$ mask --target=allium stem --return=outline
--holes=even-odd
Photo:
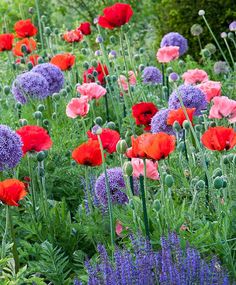
[[[106,119],[108,123],[109,121],[109,110],[108,101],[107,94],[104,95],[105,101],[105,105],[106,115]]]
[[[235,69],[235,65],[233,56],[231,52],[231,50],[227,41],[225,37],[224,40],[224,41],[229,53],[230,57],[231,60],[233,65],[233,69]]]
[[[31,191],[32,203],[34,215],[34,217],[37,221],[36,206],[36,196],[35,187],[34,174],[33,172],[31,159],[30,154],[27,154],[28,164],[28,168],[29,174],[31,181],[31,188],[30,186]]]
[[[163,63],[161,64],[162,76],[162,86],[165,86],[165,68]]]
[[[90,213],[94,212],[93,211],[93,206],[91,196],[89,184],[88,170],[88,166],[85,166],[85,181],[86,191],[88,200],[89,210],[90,208]]]
[[[200,52],[202,50],[202,46],[200,36],[199,35],[197,36],[200,49]]]
[[[40,13],[38,0],[35,0],[35,4],[37,13],[38,23],[40,38],[42,49],[43,51],[44,47],[43,36],[41,23],[40,18]]]
[[[187,130],[183,129],[183,136],[184,148],[185,156],[188,163],[189,161],[187,149],[186,140],[186,131]]]
[[[9,207],[10,206],[6,205],[6,219],[5,230],[2,241],[1,259],[3,259],[6,255],[6,241],[8,232],[9,224]]]
[[[105,160],[104,151],[100,135],[97,135],[100,147],[102,158],[102,164],[105,177],[105,182],[107,195],[108,207],[109,216],[110,224],[110,232],[111,240],[112,250],[114,250],[115,244],[115,236],[113,219],[112,204],[111,199],[111,195],[110,190],[108,177],[106,168],[106,164]]]

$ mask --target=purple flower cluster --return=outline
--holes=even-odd
[[[162,38],[161,45],[161,47],[170,46],[179,46],[179,50],[180,56],[184,54],[188,49],[188,44],[187,39],[183,37],[183,36],[176,32],[171,32],[167,34]]]
[[[112,168],[107,170],[107,174],[112,203],[124,204],[128,202],[128,198],[126,194],[123,192],[127,189],[126,188],[125,182],[122,170],[120,167],[115,167],[117,168]],[[107,206],[107,195],[105,179],[105,173],[102,173],[98,178],[95,185],[95,192],[97,197],[99,201],[103,206]],[[135,193],[139,192],[138,191],[138,184],[137,179],[134,179],[134,185]]]
[[[227,74],[230,70],[228,64],[224,61],[217,61],[216,63],[215,61],[214,68],[214,72],[217,74]]]
[[[229,30],[232,31],[236,31],[236,21],[233,21],[229,26]]]
[[[12,92],[16,100],[22,104],[26,104],[29,100],[34,99],[42,99],[46,98],[49,94],[49,86],[47,80],[42,76],[41,75],[31,71],[32,72],[28,72],[18,75],[14,81],[12,87]]]
[[[158,111],[152,119],[151,122],[151,132],[154,133],[164,132],[170,134],[170,135],[174,135],[175,133],[171,125],[167,125],[167,121],[168,115],[170,111],[170,109],[164,109],[159,111]]]
[[[31,72],[35,72],[41,75],[45,78],[48,83],[49,87],[49,95],[51,95],[60,91],[64,84],[64,77],[62,71],[56,66],[52,64],[48,63],[42,63],[44,64],[39,64],[34,67]]]
[[[17,134],[7,126],[3,125],[0,125],[0,171],[1,171],[14,168],[20,161],[23,155],[22,150],[22,143],[19,135]]]
[[[198,88],[191,85],[181,85],[176,89],[178,90],[174,90],[170,96],[169,101],[168,107],[171,109],[177,109],[181,107],[181,104],[179,100],[179,96],[181,96],[183,103],[186,108],[194,108],[196,109],[194,115],[200,115],[202,110],[203,110],[207,108],[207,101],[206,101],[204,93],[199,89]]]
[[[149,66],[144,68],[142,76],[143,82],[143,83],[148,84],[160,84],[162,81],[162,75],[161,71],[157,68],[153,66]]]
[[[106,249],[102,245],[98,246],[98,250],[100,258],[99,262],[85,262],[88,274],[88,285],[141,285],[145,284],[152,285],[158,284],[163,285],[172,284],[179,285],[200,284],[229,285],[230,283],[228,276],[216,259],[214,257],[209,264],[201,257],[198,251],[187,246],[185,250],[181,249],[179,239],[175,233],[171,233],[167,238],[161,238],[161,245],[162,249],[156,253],[151,247],[149,242],[141,238],[137,239],[132,238],[133,252],[129,250],[116,248],[114,255],[114,262],[112,262],[108,256]],[[82,284],[76,279],[76,284]]]

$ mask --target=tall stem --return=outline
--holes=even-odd
[[[29,174],[31,181],[31,187],[30,187],[31,189],[32,203],[34,215],[34,216],[37,221],[36,206],[36,196],[34,178],[34,174],[33,172],[31,159],[29,154],[27,154],[28,164],[28,168]]]
[[[9,224],[9,207],[10,206],[6,205],[6,219],[5,230],[2,241],[2,245],[1,258],[2,260],[6,255],[6,241],[8,232]]]
[[[35,0],[35,4],[37,12],[38,23],[40,38],[41,43],[42,47],[42,51],[44,49],[44,45],[43,38],[42,28],[41,24],[40,17],[39,5],[38,0]]]
[[[146,203],[145,193],[144,184],[144,176],[140,175],[139,180],[140,184],[141,198],[142,200],[143,214],[145,229],[146,236],[149,240],[150,238],[149,230],[148,217]]]

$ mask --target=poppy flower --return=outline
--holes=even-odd
[[[105,85],[105,79],[104,77],[109,74],[108,70],[106,65],[102,65],[101,63],[98,63],[97,67],[91,67],[83,73],[83,83],[86,83],[95,82],[95,77],[93,75],[93,71],[96,71],[98,75],[97,76],[97,80],[103,85]]]
[[[16,179],[7,179],[1,182],[0,183],[0,201],[1,201],[5,204],[9,205],[10,206],[19,206],[18,202],[24,198],[27,194],[24,183]]]
[[[74,30],[68,31],[67,32],[63,34],[63,39],[67,42],[69,43],[78,42],[82,41],[83,37],[83,35],[81,31],[77,29],[78,30]]]
[[[149,158],[144,150],[144,146],[146,141],[153,136],[153,134],[147,133],[146,133],[136,137],[136,138],[132,136],[131,139],[131,143],[132,147],[127,150],[126,155],[127,157],[132,158]]]
[[[87,166],[98,166],[102,164],[102,158],[99,142],[95,140],[88,140],[88,141],[82,144],[72,151],[72,158],[79,164]]]
[[[105,150],[109,153],[113,153],[116,152],[116,147],[117,143],[120,139],[120,135],[117,131],[109,129],[110,128],[103,128],[101,133],[100,136],[104,150]],[[96,134],[94,134],[90,131],[88,131],[87,134],[90,139],[94,140],[98,140],[98,138]]]
[[[83,84],[78,86],[77,89],[77,90],[81,95],[82,96],[87,96],[89,100],[96,99],[98,99],[106,94],[106,89],[100,85],[99,85],[96,83],[83,83]]]
[[[52,57],[50,63],[55,65],[61,69],[63,71],[69,70],[74,64],[75,62],[75,56],[69,53],[64,53],[62,54],[58,54]]]
[[[122,90],[127,91],[128,91],[128,82],[130,86],[135,86],[136,84],[136,77],[134,72],[133,71],[129,71],[128,73],[128,77],[129,77],[127,81],[127,77],[123,75],[120,75],[118,79],[118,84]]]
[[[209,81],[211,80],[204,82],[200,84],[196,85],[196,87],[200,89],[204,94],[207,101],[208,102],[210,102],[213,98],[217,96],[221,96],[221,82],[213,81]]]
[[[22,46],[25,46],[26,48],[26,50],[28,54],[32,52],[32,51],[36,49],[37,45],[36,41],[34,39],[30,38],[31,39],[25,38],[21,40],[16,43],[12,51],[15,56],[24,56],[24,53],[22,51]]]
[[[73,98],[68,104],[66,108],[66,113],[68,117],[73,118],[77,118],[78,116],[82,116],[82,117],[87,115],[89,111],[89,107],[90,107],[88,103],[88,98],[84,96],[84,97],[77,98]]]
[[[41,57],[37,54],[32,54],[34,55],[30,55],[28,59],[29,61],[30,62],[31,62],[33,66],[37,65],[38,63],[38,58],[39,58]]]
[[[221,97],[216,97],[212,100],[214,104],[211,108],[209,114],[209,118],[211,118],[220,119],[224,117],[228,119],[230,123],[235,123],[236,121],[236,101],[234,100],[232,100],[225,96],[219,96]]]
[[[189,70],[182,75],[182,79],[183,78],[185,84],[195,84],[204,82],[208,81],[208,77],[207,73],[203,70],[199,69],[195,68],[197,69],[193,69]]]
[[[113,29],[117,27],[120,27],[125,24],[129,22],[131,17],[132,17],[133,13],[131,6],[128,4],[121,3],[117,3],[109,7],[106,7],[103,11],[104,16],[99,16],[98,20],[98,24],[102,27],[104,28]]]
[[[15,31],[17,35],[17,37],[22,38],[31,37],[36,35],[37,33],[37,28],[31,23],[31,19],[26,19],[28,20],[21,20],[15,23],[14,28]]]
[[[146,159],[146,174],[147,178],[154,180],[158,180],[160,179],[159,174],[157,170],[158,165],[157,162],[153,162],[152,160]],[[131,163],[132,163],[133,171],[133,176],[135,177],[139,177],[140,175],[144,176],[144,164],[143,159],[136,158],[132,158]]]
[[[181,108],[180,108],[176,110],[170,110],[167,119],[167,125],[173,125],[176,120],[178,122],[180,126],[182,126],[184,121],[187,120],[187,117],[186,117],[183,109]],[[186,108],[186,111],[188,115],[189,119],[192,123],[193,120],[193,116],[195,111],[195,108]]]
[[[28,152],[39,152],[51,148],[52,144],[51,138],[50,137],[45,129],[41,127],[37,126],[33,126],[27,125],[17,130],[16,132],[21,138],[23,144],[22,149],[23,153],[25,154]]]
[[[77,30],[81,31],[83,35],[90,35],[91,33],[91,24],[88,22],[83,22],[83,24],[82,22]]]
[[[0,34],[0,52],[7,51],[13,50],[12,49],[13,45],[14,35],[12,34]]]
[[[218,127],[214,127],[210,128],[202,135],[201,140],[204,146],[209,149],[215,151],[220,151],[232,149],[236,144],[236,133],[233,128],[228,128],[220,126],[216,126]]]
[[[132,114],[135,119],[137,125],[142,125],[146,126],[145,129],[145,130],[149,131],[151,127],[150,126],[151,120],[152,118],[158,111],[157,107],[151,102],[140,102],[142,103],[135,104],[132,108]]]
[[[179,56],[179,47],[177,46],[165,46],[163,47],[158,49],[156,56],[158,61],[158,62],[163,63],[167,63],[178,58]]]

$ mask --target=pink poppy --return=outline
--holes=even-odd
[[[182,77],[184,81],[185,84],[195,84],[204,82],[208,81],[208,77],[207,73],[203,70],[199,69],[196,68],[196,69],[189,70],[182,75]]]
[[[118,83],[121,89],[125,90],[123,91],[128,91],[128,84],[127,77],[123,75],[120,75],[118,79]],[[128,78],[130,86],[132,86],[136,85],[136,77],[134,72],[133,71],[129,71],[128,73],[129,79]]]
[[[81,97],[79,98],[73,98],[68,104],[66,108],[66,113],[68,117],[72,118],[76,118],[79,116],[86,116],[89,110],[88,98],[86,97]]]
[[[157,162],[153,162],[152,160],[146,159],[146,170],[147,178],[154,180],[159,180],[159,174],[157,170],[158,165]],[[135,177],[139,177],[140,175],[144,175],[144,163],[142,159],[136,158],[132,158],[131,162],[133,167],[133,174]]]
[[[157,59],[160,63],[167,63],[178,58],[179,56],[179,47],[177,46],[167,46],[165,47],[159,48],[156,55]]]
[[[207,81],[205,82],[197,85],[197,86],[205,95],[207,101],[210,102],[213,97],[220,96],[221,94],[221,83],[216,81]]]
[[[118,219],[116,222],[116,226],[115,230],[117,235],[120,237],[122,236],[122,232],[124,228],[123,227],[120,221]],[[124,229],[128,230],[128,227],[127,227]]]
[[[100,85],[96,84],[98,83],[84,83],[83,84],[78,86],[77,89],[77,90],[81,95],[82,96],[87,96],[89,100],[96,99],[98,99],[106,94],[106,89]]]
[[[212,100],[214,104],[211,108],[210,110],[209,117],[210,118],[220,119],[224,117],[228,119],[230,123],[235,123],[236,121],[236,101],[234,100],[232,100],[225,96],[219,96],[221,97],[216,97]]]

